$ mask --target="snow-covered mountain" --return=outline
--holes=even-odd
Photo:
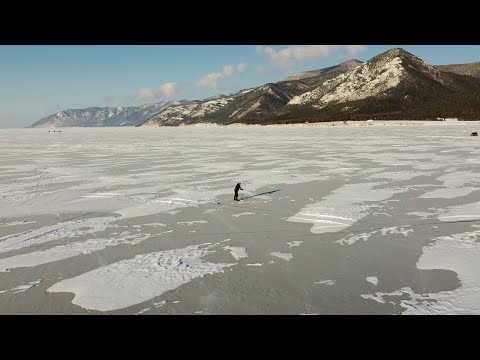
[[[359,100],[380,95],[388,96],[389,90],[397,89],[401,82],[414,84],[418,87],[431,88],[437,86],[441,92],[441,88],[453,90],[470,90],[468,84],[462,83],[457,76],[441,71],[402,49],[393,49],[378,56],[348,72],[340,75],[330,80],[313,90],[296,97],[289,101],[289,105],[310,104],[314,107],[321,108],[331,103],[339,103]]]
[[[183,124],[188,124],[200,122],[210,115],[225,107],[229,102],[233,101],[233,97],[226,96],[224,97],[217,98],[210,100],[199,101],[201,100],[180,103],[182,104],[174,104],[166,107],[150,117],[143,123],[138,125],[147,127],[164,126],[177,126]]]
[[[30,126],[31,128],[38,127],[96,127],[119,126],[134,126],[145,121],[149,117],[166,107],[172,104],[171,102],[161,102],[155,104],[145,105],[134,107],[94,107],[83,109],[72,109],[64,110],[41,119]]]
[[[226,96],[210,98],[204,101],[197,101],[191,104],[183,104],[166,108],[149,118],[142,126],[175,126],[200,122],[213,122],[227,124],[238,122],[253,122],[266,117],[284,107],[294,97],[304,93],[323,83],[327,80],[352,69],[362,63],[357,60],[350,60],[335,66],[323,69],[300,74],[296,77],[292,77],[276,83],[268,83],[260,87],[242,90],[237,93]]]
[[[324,77],[320,80],[319,84],[317,78],[317,87],[322,82],[339,75],[345,72],[349,71],[353,69],[363,62],[356,59],[352,59],[341,63],[337,65],[317,70],[307,71],[298,74],[287,78],[286,81],[299,80],[303,80],[321,77]]]
[[[292,98],[281,112],[284,118],[296,118],[316,115],[323,119],[339,117],[348,114],[358,114],[369,115],[405,111],[417,108],[423,104],[436,98],[445,97],[459,93],[467,94],[480,91],[480,79],[474,77],[441,71],[412,54],[399,48],[390,50],[375,57],[351,70],[329,80],[312,90]]]
[[[350,60],[334,66],[318,70],[304,72],[276,83],[271,83],[226,95],[217,95],[201,100],[187,100],[121,108],[96,108],[65,110],[42,119],[30,127],[101,126],[176,126],[200,123],[229,124],[233,123],[262,124],[281,122],[321,121],[370,118],[387,119],[399,118],[422,119],[450,116],[463,116],[470,119],[480,117],[480,78],[471,75],[477,74],[478,63],[458,65],[433,66],[405,50],[397,48],[382,53],[365,62]]]

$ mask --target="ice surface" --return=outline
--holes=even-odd
[[[232,216],[234,217],[238,217],[246,215],[253,215],[256,213],[248,212],[244,212],[237,214],[233,214]]]
[[[273,252],[269,254],[276,257],[277,257],[284,260],[289,261],[293,258],[293,255],[290,253],[283,253],[277,252]]]
[[[15,222],[6,223],[4,224],[0,223],[0,227],[7,226],[23,225],[28,224],[32,224],[38,222],[36,221],[13,221]]]
[[[480,202],[471,203],[465,204],[449,207],[447,211],[438,217],[438,219],[444,222],[460,221],[473,220],[480,220]]]
[[[193,245],[182,249],[177,249],[138,255],[134,258],[120,261],[88,272],[72,278],[63,280],[55,284],[46,291],[51,292],[71,292],[75,294],[73,303],[87,309],[103,311],[108,311],[120,309],[146,301],[189,282],[195,278],[220,272],[234,264],[203,262],[201,258],[216,251],[211,250],[212,246],[200,245]]]
[[[330,194],[323,198],[321,202],[310,205],[303,209],[297,214],[289,218],[288,221],[313,223],[311,230],[312,233],[319,234],[327,232],[337,232],[349,227],[359,220],[368,215],[369,210],[373,205],[369,202],[376,202],[390,198],[394,194],[394,190],[381,188],[373,189],[385,183],[357,183],[355,184],[348,184],[335,190]]]
[[[247,250],[245,247],[235,247],[227,246],[223,248],[230,251],[231,255],[236,259],[234,260],[238,260],[242,258],[248,257]]]
[[[8,290],[4,290],[0,291],[0,293],[12,292],[16,294],[18,293],[25,292],[25,291],[30,289],[33,287],[37,286],[41,283],[42,279],[37,279],[39,280],[32,281],[25,284],[23,284]]]
[[[476,190],[475,188],[471,187],[465,187],[461,188],[451,188],[437,189],[426,193],[420,196],[420,198],[443,198],[448,199],[465,196]]]
[[[63,245],[56,246],[42,251],[35,251],[10,257],[0,259],[0,270],[17,268],[22,267],[30,267],[62,260],[82,254],[87,254],[104,249],[109,246],[116,246],[120,244],[134,245],[139,243],[150,237],[150,234],[136,233],[138,234],[127,234],[117,237],[92,239],[85,241],[74,242]]]
[[[291,242],[287,242],[287,245],[289,245],[289,247],[296,247],[300,246],[303,242],[304,241],[293,241]]]
[[[429,298],[437,301],[430,303],[416,301],[404,302],[403,305],[406,309],[405,314],[476,314],[480,313],[480,264],[478,260],[480,257],[480,230],[455,234],[440,237],[431,245],[424,247],[423,253],[416,265],[418,268],[424,270],[444,269],[454,271],[458,276],[461,282],[461,287],[455,290],[416,296],[420,299]]]
[[[0,238],[0,253],[15,250],[33,245],[37,245],[56,240],[80,236],[80,235],[91,234],[102,231],[110,227],[114,227],[115,226],[110,224],[114,219],[112,216],[107,218],[97,218],[81,220],[71,220],[49,226],[45,226],[35,230],[27,231],[7,236]]]
[[[334,280],[321,280],[323,281],[314,282],[314,284],[320,284],[329,285],[333,285],[337,282]]]
[[[264,275],[283,277],[288,270],[293,279],[314,261],[326,266],[331,255],[350,259],[342,277],[352,272],[382,278],[380,290],[388,289],[389,293],[363,294],[355,288],[347,298],[340,286],[336,286],[335,313],[353,312],[357,301],[372,307],[393,301],[400,304],[406,313],[479,313],[477,295],[480,281],[474,259],[479,241],[474,222],[480,222],[478,144],[469,134],[475,122],[456,125],[343,127],[307,126],[184,128],[138,129],[65,129],[55,140],[43,129],[0,130],[0,263],[1,275],[11,284],[1,289],[0,305],[3,312],[22,310],[8,297],[29,287],[46,268],[58,282],[50,289],[74,293],[76,305],[92,309],[123,309],[126,314],[160,306],[156,297],[181,285],[189,296],[198,295],[195,279],[211,272],[222,278],[225,268],[259,277],[259,291],[272,285]],[[457,289],[428,294],[415,294],[409,277],[401,281],[389,272],[413,273],[423,270],[443,269],[455,272],[462,285]],[[379,256],[391,252],[417,256],[419,270],[412,268],[414,261],[400,261],[393,271],[381,256],[364,257],[378,252]],[[97,251],[113,254],[84,274],[82,262],[91,260]],[[233,186],[242,181],[243,196],[254,195],[237,204],[233,202]],[[300,294],[295,301],[307,301],[293,281],[279,292]],[[233,282],[230,290],[234,297],[246,290],[242,284]],[[228,236],[232,239],[211,248],[198,244],[204,241],[220,241]],[[240,245],[247,246],[250,263],[233,257],[243,254]],[[49,301],[68,302],[57,296],[42,296]],[[68,259],[75,257],[75,267],[70,268]],[[300,251],[308,241],[309,254]],[[68,311],[71,304],[62,304],[59,308]],[[254,196],[272,190],[280,190],[276,193]],[[35,291],[19,294],[26,299]],[[308,308],[304,312],[315,313],[320,309]],[[229,304],[223,304],[226,313],[232,309]],[[184,310],[189,314],[198,309],[194,307]],[[284,264],[294,256],[299,261]],[[137,304],[134,312],[126,308]],[[270,260],[274,253],[280,260]],[[203,257],[208,252],[208,263]]]
[[[393,227],[383,228],[369,232],[350,235],[334,242],[339,243],[342,245],[352,245],[359,240],[366,241],[374,235],[378,235],[385,236],[388,234],[400,234],[406,237],[410,233],[415,231],[407,225],[403,227]]]

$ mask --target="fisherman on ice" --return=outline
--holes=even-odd
[[[241,183],[237,183],[237,184],[234,190],[235,193],[234,198],[235,201],[241,201],[238,198],[238,193],[239,189],[242,190],[244,190],[241,187]]]

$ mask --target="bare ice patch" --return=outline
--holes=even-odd
[[[269,254],[276,257],[277,257],[286,261],[290,261],[293,257],[294,256],[290,253],[283,253],[277,252],[273,252]]]
[[[377,276],[370,276],[366,278],[366,281],[376,286],[378,285],[379,279]]]
[[[235,265],[221,263],[217,264],[202,261],[202,257],[214,252],[211,247],[203,245],[194,245],[181,249],[177,249],[138,255],[134,258],[120,261],[88,272],[73,278],[63,280],[55,284],[46,291],[51,292],[70,292],[75,294],[72,303],[87,309],[103,311],[110,311],[124,308],[147,301],[164,293],[185,284],[198,277],[223,272],[223,269]]]
[[[238,260],[242,258],[248,257],[247,250],[245,247],[237,247],[227,246],[223,248],[230,251],[231,255],[236,259],[234,260]]]
[[[303,242],[304,241],[293,241],[291,242],[287,242],[287,245],[289,245],[289,247],[296,247],[300,246]]]
[[[255,267],[263,266],[263,264],[259,263],[250,263],[246,264],[246,266],[250,266]]]

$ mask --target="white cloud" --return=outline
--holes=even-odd
[[[179,91],[180,90],[180,86],[177,83],[173,82],[167,82],[169,83],[165,83],[160,86],[160,94],[164,96],[165,97],[169,97],[173,95]]]
[[[135,97],[137,101],[149,101],[155,99],[159,99],[168,97],[172,96],[180,91],[181,87],[177,83],[173,82],[169,82],[161,85],[158,89],[146,88],[141,89]]]
[[[212,88],[216,89],[219,87],[219,83],[222,78],[229,77],[235,75],[235,69],[237,70],[238,74],[244,73],[247,67],[247,63],[238,63],[235,68],[231,64],[223,66],[222,72],[209,73],[196,82],[196,85],[200,87]]]
[[[227,77],[229,77],[233,75],[234,71],[234,70],[232,65],[225,65],[223,68],[223,75]]]
[[[223,73],[210,73],[201,78],[196,84],[200,87],[205,87],[218,88],[218,84],[219,80],[223,77]]]
[[[236,68],[239,73],[244,73],[246,70],[248,64],[246,63],[239,63]]]
[[[258,45],[256,48],[257,53],[266,55],[270,60],[274,67],[282,69],[289,67],[293,61],[316,60],[320,60],[329,57],[335,52],[342,50],[346,50],[351,56],[354,56],[360,52],[365,50],[367,47],[363,45],[296,45],[278,50],[271,47]]]
[[[137,99],[141,101],[150,100],[154,98],[155,98],[155,93],[153,89],[149,88],[142,88],[137,96]]]

